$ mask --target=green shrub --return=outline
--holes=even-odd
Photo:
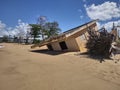
[[[36,39],[32,42],[35,44],[37,44],[41,42],[41,40],[38,40]]]

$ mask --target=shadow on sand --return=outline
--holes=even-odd
[[[103,57],[103,56],[94,55],[90,55],[90,54],[86,52],[87,53],[78,53],[73,55],[77,56],[81,56],[87,58],[93,58],[91,59],[96,60],[100,62],[100,63],[105,62],[105,58],[107,60],[111,60],[113,59]],[[51,55],[58,55],[63,54],[71,51],[51,51],[47,49],[43,49],[41,50],[32,50],[29,52],[39,53]]]
[[[76,55],[81,55],[86,57],[87,58],[91,58],[91,59],[99,61],[101,63],[106,61],[104,60],[113,60],[111,58],[102,56],[103,55],[91,55],[87,52],[85,53],[80,53]]]
[[[69,51],[51,51],[47,49],[44,49],[40,50],[32,50],[29,52],[41,53],[51,55],[57,55],[67,53]]]

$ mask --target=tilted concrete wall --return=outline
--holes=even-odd
[[[69,51],[79,51],[79,48],[75,39],[76,38],[70,38],[66,40],[65,41],[66,45],[68,49],[65,50]],[[53,50],[58,51],[62,50],[59,44],[61,42],[62,42],[61,40],[60,42],[56,42],[52,43],[51,44],[53,48]]]
[[[61,49],[60,44],[59,46],[59,42],[54,42],[52,43],[51,43],[53,50],[58,51],[62,50]]]
[[[82,36],[80,36],[76,38],[76,41],[79,47],[81,53],[82,52],[86,52],[87,50],[86,46],[87,40],[82,38],[84,37]]]
[[[79,51],[79,48],[75,39],[76,38],[70,38],[65,41],[68,48],[68,51]]]

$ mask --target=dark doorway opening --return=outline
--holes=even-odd
[[[49,44],[47,45],[48,49],[53,51],[53,48],[51,44]]]
[[[63,42],[60,42],[59,44],[62,50],[68,49],[66,44],[64,40]]]

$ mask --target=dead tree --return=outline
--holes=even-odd
[[[109,49],[110,49],[113,38],[113,35],[107,32],[108,31],[104,28],[101,29],[97,31],[93,30],[89,28],[88,31],[89,35],[89,39],[86,45],[88,49],[89,54],[92,55],[98,55],[104,57],[109,57]]]

